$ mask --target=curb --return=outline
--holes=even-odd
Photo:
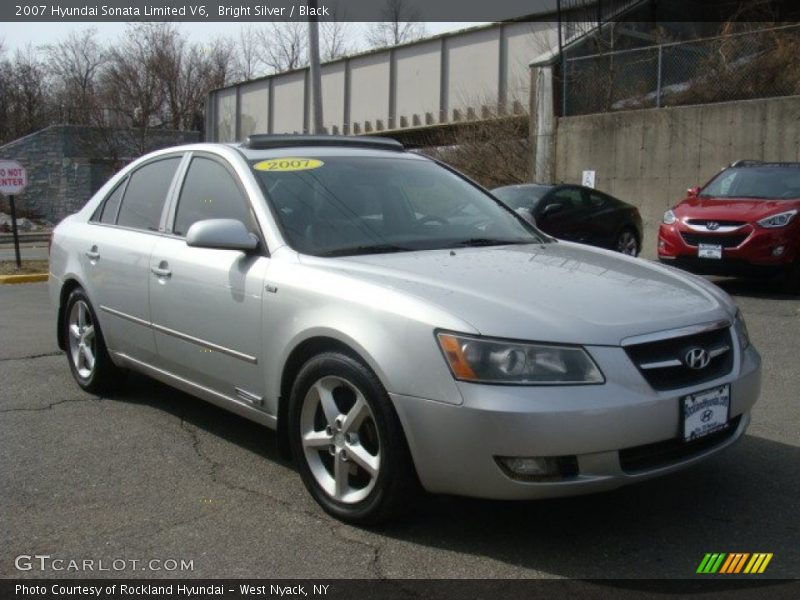
[[[49,274],[47,273],[34,273],[36,274],[4,275],[0,276],[0,285],[5,284],[18,284],[29,283],[44,282],[48,280]]]

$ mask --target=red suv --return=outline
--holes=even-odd
[[[796,216],[800,209],[800,163],[768,163],[752,161],[738,161],[722,171],[701,188],[690,188],[686,198],[664,214],[658,237],[658,254],[660,261],[703,274],[744,275],[764,273],[773,274],[787,274],[790,282],[796,285],[800,279],[800,219]]]

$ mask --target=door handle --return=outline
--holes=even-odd
[[[171,277],[172,273],[170,269],[163,267],[152,267],[150,271],[158,277],[166,278]]]
[[[86,257],[90,259],[91,261],[95,261],[99,259],[100,258],[100,254],[97,250],[97,246],[95,245],[96,246],[92,246],[90,250],[85,252]]]

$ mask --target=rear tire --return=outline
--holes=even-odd
[[[294,383],[290,397],[288,424],[290,446],[304,484],[312,496],[326,512],[340,520],[358,525],[374,525],[394,518],[406,510],[416,494],[418,484],[403,430],[386,391],[374,373],[360,361],[350,356],[336,352],[328,352],[310,359],[301,369]]]
[[[80,387],[88,393],[99,395],[107,394],[114,390],[117,384],[125,375],[125,371],[114,365],[108,353],[103,335],[94,310],[83,288],[76,288],[70,294],[66,302],[62,325],[68,362],[73,376]]]

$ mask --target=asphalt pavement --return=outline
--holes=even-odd
[[[124,392],[107,399],[84,394],[71,379],[65,356],[57,351],[45,284],[0,286],[0,530],[0,577],[82,577],[87,573],[15,569],[16,556],[44,554],[69,560],[192,560],[192,571],[142,571],[140,567],[91,574],[99,577],[474,578],[693,578],[699,562],[707,552],[774,552],[765,577],[800,578],[800,425],[800,369],[800,301],[760,285],[723,282],[742,307],[753,340],[764,358],[763,391],[747,436],[733,448],[690,470],[609,493],[559,500],[512,503],[429,496],[403,521],[372,531],[341,524],[324,514],[309,497],[292,465],[278,456],[273,432],[144,377],[132,375]]]

